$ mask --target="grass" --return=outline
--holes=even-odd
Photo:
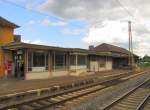
[[[146,63],[145,63],[138,65],[143,68],[144,67],[150,67],[150,62]]]

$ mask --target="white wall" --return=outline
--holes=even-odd
[[[50,78],[50,73],[48,72],[28,72],[27,74],[26,72],[26,77],[24,78],[28,80],[33,79],[41,79]]]
[[[90,71],[99,72],[97,71],[102,71],[111,70],[112,68],[112,58],[111,57],[107,57],[106,64],[106,66],[104,67],[99,67],[99,61],[90,61]]]
[[[69,73],[69,71],[59,70],[59,71],[45,72],[30,72],[26,73],[26,75],[25,79],[29,80],[34,79],[44,79],[54,77],[63,76],[67,76]]]
[[[71,70],[67,71],[69,70],[62,70],[52,71],[51,73],[47,71],[48,72],[37,72],[39,71],[35,72],[37,71],[33,72],[28,72],[26,75],[26,79],[41,79],[53,77],[64,76],[70,75],[74,75],[76,76],[84,74],[86,75],[88,68],[87,70],[87,65],[76,65],[78,66],[74,65],[71,65],[69,69]],[[90,71],[100,71],[111,70],[112,68],[112,58],[110,57],[108,57],[106,61],[106,67],[99,67],[98,61],[90,61]]]
[[[90,61],[90,71],[96,71],[94,72],[99,71],[99,66],[98,68],[99,64],[98,66],[98,61]]]
[[[59,71],[55,71],[51,72],[51,77],[66,76],[69,74],[69,71],[65,70],[67,71],[63,70],[57,70]]]
[[[112,70],[112,58],[110,57],[107,58],[106,66],[106,70]]]
[[[76,65],[78,66],[74,65],[71,65],[70,68],[70,70],[83,69],[87,69],[87,65]]]
[[[82,75],[80,74],[85,74],[87,71],[87,65],[76,65],[78,66],[74,65],[71,65],[70,68],[70,73],[68,74],[75,76]]]

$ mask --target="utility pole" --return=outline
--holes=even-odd
[[[133,48],[132,35],[131,25],[131,21],[128,21],[128,27],[129,41],[129,61],[128,62],[129,66],[133,67],[134,65],[134,59]]]
[[[128,21],[128,33],[129,37],[128,40],[129,44],[128,42],[129,48],[129,52],[128,61],[128,65],[131,66],[131,21]]]

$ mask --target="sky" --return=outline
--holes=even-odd
[[[93,0],[0,0],[0,16],[1,16],[11,21],[20,26],[21,27],[15,30],[15,34],[18,34],[22,36],[22,40],[23,42],[46,45],[67,47],[78,48],[88,48],[89,45],[94,45],[94,46],[98,45],[102,43],[108,43],[126,48],[128,48],[128,25],[127,21],[131,20],[132,24],[132,32],[134,48],[133,52],[143,57],[145,54],[150,55],[150,15],[149,17],[150,10],[149,6],[150,2],[149,0]]]

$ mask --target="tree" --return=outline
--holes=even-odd
[[[150,62],[150,56],[146,55],[143,57],[143,62]]]

